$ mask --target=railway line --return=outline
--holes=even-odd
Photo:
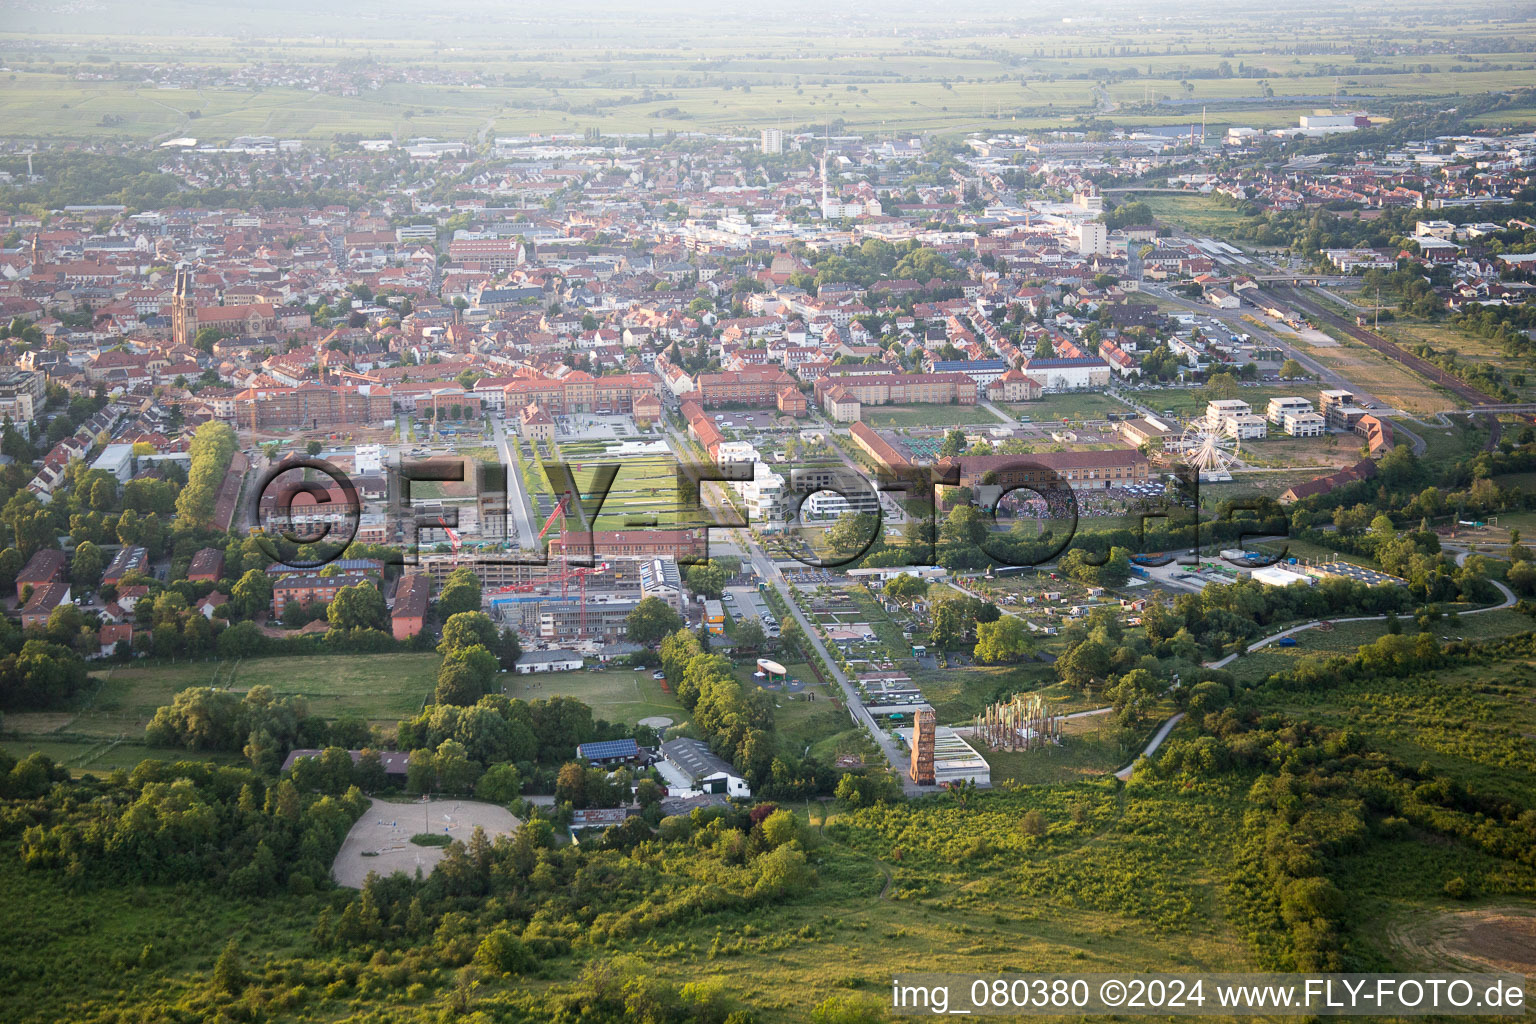
[[[1405,366],[1472,405],[1497,405],[1501,400],[1474,388],[1426,360],[1322,307],[1312,299],[1290,288],[1275,288],[1265,293],[1277,305],[1288,305],[1343,332],[1352,338]]]

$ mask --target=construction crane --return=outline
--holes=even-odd
[[[439,516],[438,521],[449,540],[455,560],[456,562],[462,546],[462,539],[454,529],[450,528],[446,521],[445,517]]]
[[[492,594],[530,593],[559,582],[561,589],[561,599],[568,599],[571,580],[577,581],[579,588],[579,635],[585,639],[587,632],[587,609],[586,590],[588,577],[599,575],[607,571],[609,567],[608,562],[589,567],[569,567],[562,555],[561,564],[561,571],[557,574],[549,576],[538,582],[508,585],[495,590]]]
[[[563,515],[567,507],[567,501],[571,497],[569,492],[565,492],[557,502],[554,509],[538,534],[538,539],[542,540],[545,536],[554,522],[557,516]]]

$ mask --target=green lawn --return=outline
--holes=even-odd
[[[1124,404],[1099,393],[1086,392],[1045,395],[1038,401],[1011,405],[1007,408],[1018,417],[1028,417],[1036,423],[1044,424],[1049,421],[1062,421],[1103,420],[1107,413],[1128,414],[1132,411]]]
[[[978,405],[947,405],[934,404],[913,406],[863,406],[860,420],[874,428],[913,429],[961,426],[994,426],[1002,422],[985,407]]]
[[[675,725],[687,721],[688,713],[672,693],[663,691],[661,682],[651,678],[651,670],[639,671],[622,667],[524,675],[508,673],[497,677],[492,687],[505,686],[508,696],[527,700],[544,699],[559,695],[574,697],[591,707],[595,718],[632,725],[643,718],[658,716],[670,718]]]
[[[106,770],[132,766],[145,757],[187,756],[185,752],[150,749],[142,743],[144,729],[158,707],[170,704],[177,692],[190,687],[215,686],[242,692],[256,685],[268,685],[279,695],[303,695],[313,713],[329,718],[355,715],[386,728],[417,712],[434,688],[439,657],[430,653],[328,655],[224,661],[217,660],[149,665],[114,666],[92,673],[93,684],[69,710],[43,713],[17,713],[6,716],[7,747],[19,751],[47,750],[76,769]]]
[[[998,786],[1011,782],[1026,785],[1046,785],[1079,781],[1112,773],[1132,761],[1139,747],[1135,745],[1123,746],[1116,738],[1117,728],[1113,714],[1066,720],[1063,726],[1063,743],[1028,751],[992,751],[975,742],[991,766],[993,786]],[[1150,733],[1157,723],[1148,723],[1143,732]],[[1145,738],[1139,731],[1137,741],[1144,746]]]
[[[1214,194],[1125,193],[1118,197],[1123,202],[1137,201],[1145,203],[1157,218],[1197,235],[1227,237],[1235,226],[1250,223],[1252,219],[1239,214],[1230,198]]]

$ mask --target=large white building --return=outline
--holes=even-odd
[[[1083,255],[1107,255],[1108,249],[1107,226],[1101,221],[1088,221],[1080,224],[1076,230],[1078,242],[1078,254]]]
[[[754,464],[754,476],[750,481],[732,481],[732,486],[742,500],[743,506],[742,512],[753,526],[763,529],[772,530],[782,527],[788,513],[787,488],[783,477],[759,461]]]
[[[1225,431],[1230,420],[1240,416],[1252,415],[1251,405],[1246,401],[1234,399],[1208,401],[1205,416],[1206,424],[1211,430],[1219,432]]]
[[[1286,434],[1293,437],[1313,437],[1322,436],[1327,433],[1326,421],[1322,416],[1314,412],[1302,412],[1298,413],[1286,413],[1283,418],[1282,424]]]
[[[1231,436],[1240,440],[1255,440],[1267,437],[1268,423],[1263,417],[1249,413],[1230,417],[1225,420],[1225,431]]]
[[[1295,414],[1310,413],[1315,411],[1313,404],[1310,400],[1297,396],[1273,397],[1268,402],[1266,412],[1269,422],[1276,425],[1282,424],[1287,414]]]

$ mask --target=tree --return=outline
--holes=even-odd
[[[1204,397],[1210,401],[1230,399],[1239,397],[1242,387],[1233,375],[1225,371],[1218,371],[1211,374],[1207,379],[1203,392]]]
[[[966,437],[962,430],[955,428],[947,432],[939,452],[940,456],[951,457],[962,455],[966,448]]]
[[[827,541],[834,552],[840,555],[856,555],[869,548],[878,536],[880,519],[875,513],[861,513],[841,516],[827,532]]]
[[[271,605],[273,586],[271,577],[262,570],[252,569],[245,572],[234,585],[231,592],[232,602],[240,615],[249,618],[266,609]]]
[[[410,751],[407,768],[407,790],[414,794],[423,794],[431,792],[436,787],[436,779],[433,752],[423,748]]]
[[[1069,650],[1058,661],[1056,666],[1061,680],[1071,686],[1085,690],[1095,682],[1102,679],[1109,670],[1109,653],[1102,645],[1090,640],[1079,644]]]
[[[916,576],[903,574],[889,581],[884,588],[884,594],[891,599],[899,601],[926,597],[930,583]]]
[[[685,579],[688,588],[695,593],[713,599],[719,599],[722,595],[725,586],[726,574],[723,566],[712,560],[705,563],[687,567]]]
[[[537,966],[537,958],[529,946],[508,927],[504,925],[492,929],[480,943],[475,952],[473,960],[476,967],[486,974],[497,976],[525,973]]]
[[[236,942],[232,937],[226,945],[215,964],[213,975],[213,984],[216,989],[228,995],[238,994],[245,986],[246,980],[244,969],[238,951]]]
[[[762,648],[766,642],[766,634],[760,621],[753,617],[737,624],[734,635],[734,640],[739,647],[750,650],[756,650]]]
[[[216,420],[209,420],[198,427],[189,448],[190,462],[187,484],[176,499],[177,526],[188,528],[207,527],[212,521],[217,498],[230,462],[238,445],[234,431],[226,424]]]
[[[435,703],[461,706],[468,706],[477,702],[485,693],[498,665],[496,658],[483,646],[475,645],[470,647],[455,650],[446,656],[439,670],[435,699]]]
[[[1278,374],[1281,378],[1289,380],[1290,379],[1303,378],[1310,376],[1298,361],[1294,359],[1286,359],[1282,365]]]
[[[521,791],[522,782],[516,768],[510,764],[498,764],[491,767],[481,776],[476,786],[475,795],[479,800],[505,805],[518,799]]]
[[[71,563],[71,578],[78,587],[94,587],[99,583],[105,566],[105,558],[100,548],[90,541],[83,541],[76,547]]]
[[[433,762],[439,790],[451,794],[468,794],[473,792],[480,773],[480,767],[470,760],[463,745],[451,738],[441,743],[434,755]]]
[[[327,617],[330,628],[343,631],[362,629],[386,630],[389,626],[388,614],[382,595],[372,583],[364,581],[353,586],[340,588],[329,605]]]
[[[991,663],[1019,661],[1033,652],[1034,643],[1022,621],[1014,616],[1003,616],[993,622],[979,623],[977,627],[977,642],[973,655],[979,660]]]
[[[958,647],[966,634],[967,626],[965,614],[966,600],[962,595],[953,595],[935,604],[931,610],[930,644],[940,650],[950,650]]]
[[[642,599],[626,618],[626,634],[631,641],[647,646],[653,646],[685,625],[684,620],[668,603],[656,596],[649,596]]]
[[[502,668],[510,671],[514,668],[522,653],[519,634],[510,627],[503,627],[500,632],[497,644],[493,649],[499,660]]]
[[[499,638],[497,628],[489,616],[479,611],[458,612],[448,618],[444,625],[442,638],[437,648],[439,653],[446,655],[456,650],[478,645],[490,650],[497,649]]]
[[[587,772],[584,766],[578,762],[567,762],[560,770],[556,778],[555,797],[558,803],[569,803],[574,809],[584,809],[588,803],[587,786]]]
[[[438,597],[438,612],[446,619],[460,612],[479,611],[482,606],[482,593],[481,580],[468,568],[459,568],[449,574]]]

